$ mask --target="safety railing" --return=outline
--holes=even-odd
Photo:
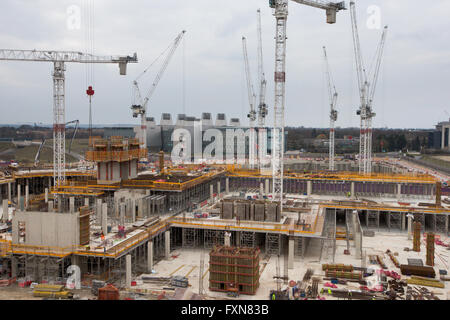
[[[95,162],[108,161],[128,161],[134,159],[139,159],[147,156],[147,149],[132,149],[134,150],[111,151],[86,151],[86,160]]]

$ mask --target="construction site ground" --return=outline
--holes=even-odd
[[[402,264],[408,264],[407,258],[422,259],[424,266],[426,262],[426,255],[425,242],[422,241],[421,252],[404,251],[404,247],[412,249],[412,240],[408,240],[406,233],[390,233],[382,230],[375,233],[375,237],[363,237],[363,252],[365,251],[367,268],[381,269],[378,265],[372,265],[369,261],[369,255],[381,255],[389,271],[394,271],[401,275],[400,269],[396,268],[386,253],[387,248],[394,253],[398,253],[397,259]],[[189,281],[189,287],[186,293],[179,299],[186,299],[199,292],[200,260],[202,249],[180,249],[170,253],[171,257],[167,260],[160,260],[153,268],[154,273],[146,276],[158,277],[183,276],[187,277]],[[237,298],[228,298],[226,293],[209,291],[209,264],[209,250],[204,250],[204,269],[202,274],[203,284],[207,299],[232,299],[255,300],[267,300],[271,290],[276,290],[278,284],[274,278],[277,272],[277,255],[266,256],[262,253],[260,257],[260,286],[255,295],[242,295]],[[298,257],[294,258],[294,268],[288,271],[288,280],[301,281],[307,269],[314,269],[314,276],[320,277],[319,291],[327,281],[322,280],[324,273],[322,269],[322,263],[332,263],[331,257],[323,257],[322,261],[319,261],[320,249],[320,239],[312,239],[304,258]],[[335,263],[350,265],[361,268],[361,259],[355,259],[353,241],[350,241],[350,255],[345,255],[344,251],[347,247],[347,241],[338,239],[336,246]],[[448,258],[450,251],[443,247],[436,245],[435,269],[438,279],[440,269],[448,270]],[[445,282],[445,289],[427,287],[443,300],[450,298],[450,286],[449,282]],[[158,288],[153,285],[138,281],[138,285],[132,288],[150,291]],[[359,290],[360,284],[348,282],[348,285],[338,285],[339,289]],[[285,257],[280,255],[279,262],[280,276],[284,276]],[[376,286],[376,277],[366,278],[369,288]],[[339,299],[325,294],[325,299],[330,300]],[[281,282],[281,290],[286,288],[288,282]],[[402,280],[410,277],[402,276]],[[441,238],[444,242],[449,239]],[[438,253],[442,258],[438,257]]]

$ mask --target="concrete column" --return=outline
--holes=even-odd
[[[168,259],[169,259],[170,255],[170,232],[169,230],[165,232],[165,258]]]
[[[221,188],[221,184],[219,180],[217,183],[217,188],[218,192],[217,190],[218,196],[220,199]]]
[[[407,214],[408,224],[408,240],[412,240],[412,225],[413,221],[412,216],[411,214]]]
[[[18,206],[20,206],[21,192],[21,185],[19,184],[17,184],[17,202]]]
[[[48,212],[53,212],[54,210],[54,201],[48,201]]]
[[[265,182],[265,193],[267,196],[270,192],[269,185],[269,179],[266,179]]]
[[[354,237],[358,231],[359,231],[357,227],[357,217],[358,213],[355,209],[352,213],[353,232]]]
[[[263,182],[260,182],[260,195],[262,196],[264,193],[264,186]]]
[[[150,194],[150,190],[146,190],[145,192],[146,196],[149,196]]]
[[[308,180],[310,181],[307,181],[307,194],[309,197],[312,193],[312,181]]]
[[[355,258],[357,259],[361,259],[362,243],[362,239],[361,234],[358,230],[358,232],[354,234],[355,252]]]
[[[11,198],[12,200],[12,195],[11,182],[9,182],[8,185],[8,201],[12,201]]]
[[[225,192],[228,193],[229,193],[229,179],[227,176],[226,181],[226,188]]]
[[[2,220],[3,222],[7,221],[9,217],[8,210],[8,201],[7,199],[3,199],[2,203],[3,211],[3,215]]]
[[[75,212],[75,199],[74,197],[70,197],[69,200],[69,212],[71,213]]]
[[[130,201],[131,205],[131,214],[132,222],[134,223],[136,220],[136,204],[134,199],[133,199]]]
[[[17,262],[15,257],[11,257],[11,278],[16,278],[17,276]]]
[[[406,222],[406,218],[404,213],[401,213],[401,230],[404,231],[405,229]]]
[[[29,197],[29,187],[28,182],[25,187],[25,207],[28,207]]]
[[[441,141],[441,149],[444,149],[445,145],[445,127],[443,126],[442,125]]]
[[[153,264],[153,241],[151,240],[149,240],[147,244],[148,255],[147,260],[147,269],[150,274],[152,272]]]
[[[231,232],[225,232],[224,241],[224,246],[229,246],[227,247],[231,246]]]
[[[124,203],[120,203],[120,223],[121,225],[125,225],[125,205]]]
[[[102,199],[96,199],[96,219],[97,225],[101,225],[102,217]]]
[[[353,182],[351,182],[351,198],[355,198],[355,183]]]
[[[45,203],[48,203],[48,193],[49,189],[47,188],[45,188]]]
[[[397,184],[397,199],[400,199],[401,197],[401,184]]]
[[[214,200],[213,194],[214,194],[213,186],[211,183],[210,188],[210,201],[213,202]]]
[[[119,203],[118,199],[114,199],[114,212],[113,214],[115,217],[119,217]]]
[[[85,197],[84,205],[87,206],[89,206],[89,197]]]
[[[288,251],[288,269],[293,269],[294,263],[294,238],[292,237],[289,238]]]
[[[107,203],[103,203],[102,206],[102,217],[101,221],[102,231],[105,236],[108,234],[107,229],[107,212],[108,210]]]
[[[128,254],[126,256],[126,288],[131,288],[131,280],[132,276],[131,265],[131,256],[132,255]]]

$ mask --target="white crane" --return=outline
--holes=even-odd
[[[53,95],[54,99],[53,108],[53,165],[54,187],[60,187],[65,182],[65,69],[65,63],[115,63],[119,64],[120,74],[125,76],[127,63],[137,63],[137,55],[129,56],[100,56],[72,51],[49,51],[27,50],[22,50],[0,49],[0,60],[19,61],[53,62],[54,66],[53,77]]]
[[[170,46],[148,67],[133,81],[134,97],[134,101],[131,107],[133,113],[133,117],[141,116],[141,143],[145,149],[147,147],[146,134],[147,129],[146,122],[146,117],[147,105],[164,73],[175,51],[184,35],[186,31],[184,29],[174,40]],[[159,58],[163,54],[168,50],[169,51],[163,63],[145,97],[146,98],[142,98],[139,87],[138,81]]]
[[[335,122],[337,119],[338,113],[336,109],[338,94],[335,87],[334,83],[332,79],[330,68],[327,53],[325,45],[323,48],[325,64],[326,74],[330,104],[330,119],[329,154],[329,170],[334,172],[335,168]]]
[[[247,116],[249,119],[250,134],[249,135],[249,167],[253,169],[255,162],[255,152],[256,142],[255,127],[255,123],[257,116],[257,114],[255,110],[256,98],[254,91],[249,65],[246,38],[242,36],[242,42],[244,61],[245,70],[246,78],[248,93],[248,98],[249,102],[250,110]]]
[[[284,137],[285,115],[284,111],[285,105],[285,88],[286,44],[286,25],[288,13],[288,4],[289,0],[269,0],[270,7],[274,9],[274,15],[276,19],[276,29],[275,40],[276,44],[275,55],[275,68],[274,79],[275,83],[274,106],[274,123],[272,137],[272,156],[273,200],[280,201],[280,205],[282,210],[283,190],[283,173],[284,167],[283,163],[284,147]],[[336,15],[338,11],[346,9],[345,2],[334,3],[325,1],[301,0],[292,0],[298,3],[325,10],[326,11],[327,23],[332,24],[336,22]]]
[[[257,11],[257,27],[258,49],[258,76],[259,90],[258,117],[258,158],[259,166],[261,167],[263,158],[265,155],[266,146],[267,134],[265,126],[265,120],[268,113],[268,107],[265,102],[266,90],[266,86],[267,82],[265,78],[263,63],[262,35],[261,20],[261,12],[259,8]]]
[[[384,27],[380,42],[375,55],[375,64],[372,77],[367,75],[362,55],[358,31],[356,15],[355,2],[351,0],[350,7],[353,40],[359,91],[360,99],[360,106],[356,114],[360,116],[360,141],[359,164],[359,174],[370,174],[372,171],[372,120],[375,115],[372,108],[375,91],[382,59],[385,41],[387,33],[387,26]]]

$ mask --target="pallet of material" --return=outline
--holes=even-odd
[[[327,270],[332,271],[341,271],[352,272],[354,269],[352,265],[336,264],[322,264],[322,270],[325,271]]]
[[[400,264],[400,268],[402,275],[407,275],[422,276],[430,278],[435,278],[436,274],[434,268],[427,266],[422,266],[406,265],[402,264],[401,266]]]
[[[407,281],[408,285],[416,285],[433,287],[440,288],[444,288],[445,286],[445,284],[438,280],[431,279],[420,277],[412,276],[410,280],[409,278]]]
[[[362,280],[363,276],[363,275],[360,271],[359,273],[355,272],[334,271],[332,271],[326,270],[325,274],[327,278],[328,277],[337,278],[349,279],[358,280]]]

